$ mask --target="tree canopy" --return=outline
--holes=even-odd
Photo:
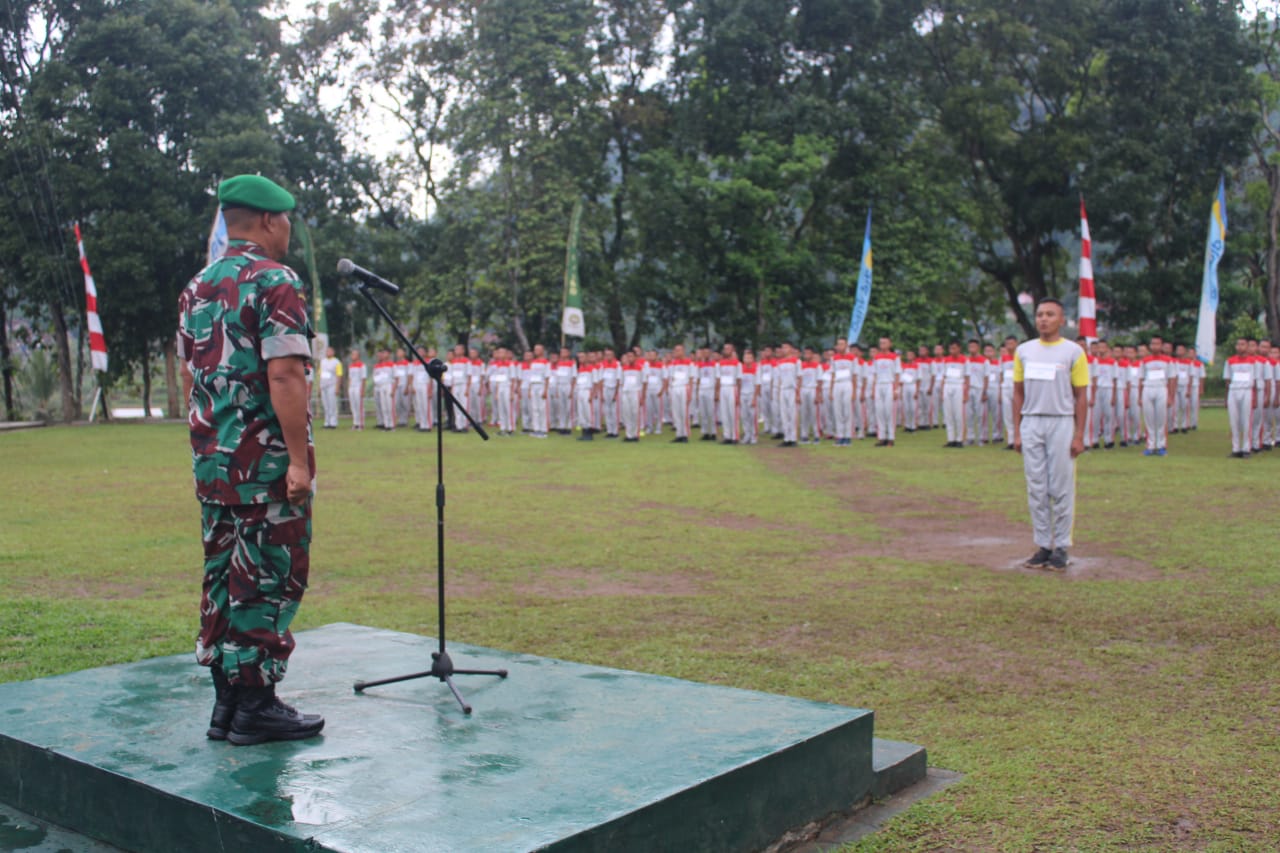
[[[1280,342],[1280,182],[1276,103],[1280,50],[1274,11],[1246,21],[1226,0],[1025,0],[905,0],[335,0],[285,20],[264,0],[12,0],[0,22],[0,358],[9,359],[8,329],[19,319],[51,334],[59,352],[64,418],[76,415],[83,299],[70,223],[83,223],[116,376],[172,358],[175,294],[201,266],[218,179],[240,172],[266,173],[294,191],[310,232],[333,345],[366,347],[389,340],[333,269],[347,255],[405,285],[397,309],[419,339],[436,345],[480,338],[519,349],[559,340],[566,232],[575,201],[584,201],[580,272],[590,340],[618,348],[682,340],[764,345],[785,336],[825,345],[848,326],[868,209],[874,216],[875,288],[863,335],[912,344],[1031,328],[1024,300],[1076,294],[1079,197],[1089,201],[1101,327],[1114,336],[1193,336],[1210,199],[1220,174],[1227,175],[1233,219],[1224,263],[1220,330],[1266,311],[1268,333]]]

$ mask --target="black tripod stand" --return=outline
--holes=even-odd
[[[437,410],[440,416],[437,425],[437,475],[436,498],[437,520],[438,651],[432,652],[432,668],[426,671],[369,681],[356,681],[353,689],[359,693],[370,687],[420,678],[435,677],[447,685],[465,713],[470,714],[473,710],[454,685],[452,675],[490,675],[507,678],[507,670],[478,670],[456,669],[446,649],[445,628],[445,582],[444,565],[445,543],[445,488],[443,480],[443,433],[446,403],[462,413],[483,440],[488,440],[489,436],[482,427],[458,401],[441,380],[448,367],[437,359],[425,361],[403,331],[369,290],[367,285],[362,284],[359,289],[388,324],[396,336],[424,367],[435,382]]]

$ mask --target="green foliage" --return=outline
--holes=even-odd
[[[46,349],[41,348],[32,350],[18,373],[18,380],[22,408],[27,409],[36,420],[49,420],[49,403],[58,390],[59,382],[59,374],[56,359],[53,353]]]

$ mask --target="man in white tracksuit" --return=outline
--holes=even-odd
[[[1173,397],[1175,377],[1172,372],[1170,363],[1163,354],[1163,339],[1159,336],[1153,336],[1150,345],[1150,354],[1141,361],[1139,376],[1139,402],[1143,415],[1144,428],[1147,436],[1147,445],[1143,456],[1167,456],[1167,436],[1169,401]]]
[[[1235,344],[1235,354],[1227,359],[1224,365],[1223,376],[1227,383],[1227,404],[1232,448],[1231,457],[1246,458],[1250,456],[1251,448],[1250,425],[1257,398],[1255,383],[1255,366],[1252,357],[1248,355],[1248,340],[1239,337]]]
[[[856,373],[858,368],[856,356],[848,350],[847,340],[842,337],[837,339],[832,359],[832,402],[833,426],[836,446],[851,446],[854,431],[855,421],[854,417]]]
[[[364,394],[367,375],[367,369],[360,359],[358,350],[353,349],[350,353],[350,360],[348,366],[348,376],[347,389],[349,408],[352,414],[352,430],[362,430],[364,423]]]
[[[889,338],[879,338],[878,351],[873,360],[873,393],[875,400],[876,422],[878,440],[875,447],[894,446],[897,404],[901,394],[901,362]]]
[[[645,389],[643,364],[638,364],[633,353],[625,353],[622,358],[621,371],[620,412],[625,442],[639,442],[640,422],[641,413],[644,403]]]
[[[716,369],[717,379],[715,397],[721,429],[722,444],[737,444],[740,438],[739,417],[741,365],[736,356],[736,350],[732,344],[726,342]]]
[[[664,394],[671,401],[673,425],[676,433],[673,443],[688,443],[690,427],[690,411],[694,385],[696,380],[697,366],[694,361],[686,357],[683,345],[679,344],[674,346],[664,382]]]
[[[381,350],[373,370],[373,385],[377,428],[385,430],[394,430],[395,426],[394,397],[394,365],[390,358],[390,354],[385,350]]]
[[[1083,452],[1088,408],[1087,390],[1090,382],[1087,357],[1079,345],[1060,336],[1065,317],[1063,306],[1057,299],[1042,299],[1036,306],[1035,320],[1039,338],[1018,345],[1014,363],[1014,447],[1022,453],[1036,552],[1026,563],[1027,567],[1064,571],[1069,563],[1067,548],[1071,545],[1075,492],[1075,458]]]
[[[328,347],[319,365],[321,399],[323,412],[323,429],[336,429],[338,425],[338,393],[343,370],[342,362],[336,357],[334,348]]]
[[[790,343],[783,343],[775,357],[774,380],[777,390],[777,406],[776,410],[781,430],[783,447],[795,447],[797,443],[798,429],[797,423],[799,403],[799,387],[800,363],[795,350]]]
[[[975,443],[980,446],[985,444],[984,430],[986,405],[988,389],[987,384],[987,362],[981,353],[981,342],[972,338],[968,343],[968,356],[966,364],[969,393],[965,403],[966,422],[965,443],[971,445]]]
[[[965,409],[971,390],[969,385],[968,368],[968,359],[961,354],[959,341],[951,341],[948,347],[949,354],[940,360],[942,369],[941,382],[942,408],[943,419],[946,430],[947,441],[944,446],[950,448],[959,448],[964,446],[965,432]],[[935,358],[935,366],[940,362]]]

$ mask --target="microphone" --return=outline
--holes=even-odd
[[[395,296],[400,292],[399,286],[384,279],[372,272],[356,265],[348,259],[344,258],[339,260],[337,267],[338,274],[356,277],[366,285]]]

